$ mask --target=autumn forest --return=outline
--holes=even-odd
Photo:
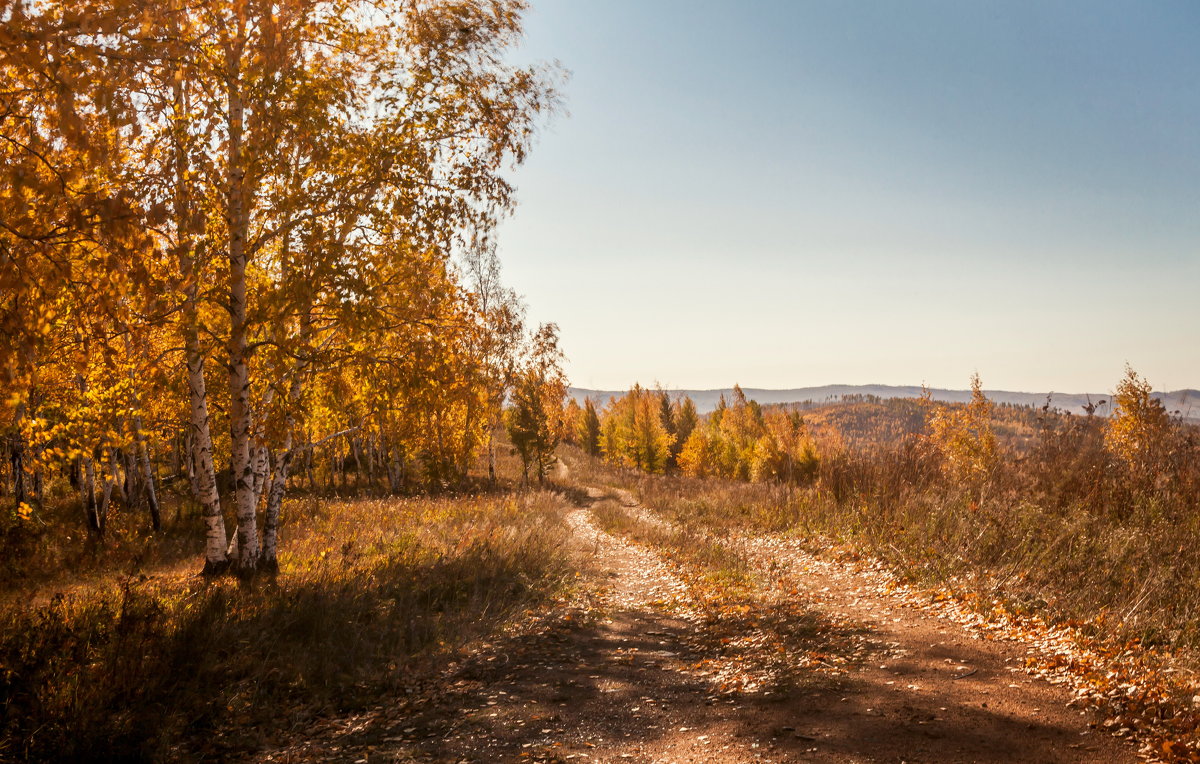
[[[532,310],[500,261],[505,221],[521,215],[516,178],[547,128],[567,115],[571,81],[563,65],[516,63],[530,9],[523,0],[219,0],[215,2],[0,0],[0,595],[0,761],[1136,761],[1200,761],[1200,427],[1189,411],[1168,410],[1146,377],[1127,363],[1102,411],[995,403],[967,367],[968,402],[864,395],[761,405],[735,384],[709,408],[678,391],[638,383],[609,398],[568,387],[570,336]]]

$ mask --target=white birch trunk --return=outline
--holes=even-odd
[[[190,324],[185,331],[187,346],[187,366],[188,372],[193,472],[192,488],[201,505],[206,531],[204,572],[211,575],[222,572],[228,565],[226,531],[222,514],[214,464],[204,372],[204,359],[200,350],[196,324],[195,287],[188,287],[190,310],[185,308],[185,321],[190,319]]]
[[[199,339],[198,278],[191,240],[192,233],[197,227],[195,205],[189,205],[186,192],[186,157],[180,150],[175,157],[175,184],[174,212],[178,239],[177,243],[179,268],[184,283],[183,328],[187,373],[190,422],[188,468],[192,492],[201,506],[205,527],[205,556],[204,575],[214,575],[223,572],[228,565],[226,532],[216,480],[204,368],[205,360]],[[178,79],[173,86],[175,117],[180,120],[187,119],[188,111],[181,85]]]
[[[259,551],[251,444],[251,420],[249,371],[247,359],[247,324],[246,241],[248,226],[245,193],[245,171],[242,154],[244,109],[237,68],[241,50],[231,52],[229,81],[228,192],[227,219],[229,230],[229,297],[230,335],[227,347],[230,402],[231,461],[236,499],[238,556],[235,564],[240,575],[250,575],[256,568]]]
[[[252,482],[253,488],[253,503],[256,509],[260,504],[271,469],[270,452],[266,445],[259,445],[253,449],[253,478]]]
[[[118,482],[117,474],[116,453],[115,449],[109,449],[109,470],[104,481],[104,486],[101,497],[97,504],[97,513],[100,519],[100,524],[102,528],[106,526],[107,512],[112,496],[114,487]]]
[[[292,418],[289,414],[288,429],[283,450],[275,455],[275,468],[268,496],[264,521],[263,544],[263,554],[260,564],[260,568],[273,572],[278,571],[277,551],[280,516],[290,464],[293,457],[292,450],[293,439],[291,430]]]

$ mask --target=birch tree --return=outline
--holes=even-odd
[[[566,379],[562,369],[562,353],[558,346],[557,325],[542,324],[531,339],[527,358],[518,372],[513,394],[512,404],[506,413],[506,426],[515,450],[521,457],[526,481],[530,478],[531,465],[539,482],[544,482],[547,470],[555,461],[554,452],[562,436],[563,422],[563,399],[566,394]]]
[[[278,518],[295,450],[336,433],[315,433],[306,418],[305,387],[339,364],[354,363],[359,376],[398,359],[373,353],[381,334],[432,331],[466,298],[446,285],[452,252],[484,239],[513,203],[504,170],[524,158],[540,117],[557,99],[546,73],[505,63],[506,50],[520,37],[520,0],[384,0],[380,2],[227,0],[197,6],[174,2],[86,0],[0,5],[0,63],[5,77],[0,94],[0,219],[0,322],[15,340],[0,359],[10,396],[11,452],[27,463],[22,434],[35,419],[36,374],[69,321],[94,360],[117,352],[167,365],[178,352],[186,381],[188,470],[206,522],[205,571],[215,574],[230,565],[243,575],[273,561]],[[143,480],[152,485],[142,408],[157,389],[139,384],[130,393],[121,453],[143,453]],[[454,442],[460,468],[474,442],[450,407],[438,409],[439,444]],[[228,545],[216,474],[226,458],[233,476],[236,532]],[[417,344],[459,354],[468,317],[443,341]],[[82,472],[102,455],[114,481],[116,452],[79,449]],[[178,340],[147,350],[146,339],[167,326]],[[268,540],[261,539],[258,514],[265,500]],[[445,368],[477,368],[477,362],[450,361]],[[452,402],[470,400],[470,382]]]

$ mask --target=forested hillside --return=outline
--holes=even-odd
[[[842,384],[785,389],[744,388],[745,394],[764,405],[791,404],[815,407],[864,399],[890,400],[920,397],[924,388],[918,385],[906,386],[867,384],[863,386]],[[1107,416],[1113,409],[1110,392],[1077,393],[1049,392],[1020,392],[1001,390],[985,390],[989,399],[998,404],[1029,407],[1041,407],[1048,404],[1051,408],[1073,414],[1087,414],[1090,406],[1092,414]],[[1200,420],[1200,392],[1191,388],[1169,391],[1153,391],[1152,396],[1161,402],[1168,412],[1186,419]],[[701,413],[707,413],[714,409],[722,396],[729,397],[733,393],[732,388],[707,390],[673,389],[667,391],[673,396],[690,398]],[[929,388],[929,393],[934,400],[949,403],[965,403],[971,401],[970,389]],[[586,399],[604,401],[622,391],[605,391],[572,387],[569,392],[580,405]]]

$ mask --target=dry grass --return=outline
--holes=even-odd
[[[197,571],[202,562],[203,525],[198,508],[190,498],[163,490],[164,526],[157,534],[151,531],[148,513],[143,508],[129,509],[116,500],[111,505],[106,537],[100,542],[85,530],[83,513],[77,497],[72,495],[53,495],[40,507],[31,521],[0,528],[0,541],[4,546],[7,564],[0,569],[0,602],[28,600],[31,592],[58,592],[128,574],[190,564]]]
[[[5,709],[0,734],[0,758],[76,760],[160,760],[166,758],[226,758],[302,728],[315,714],[350,710],[414,685],[425,672],[468,639],[500,628],[510,617],[564,587],[568,568],[559,500],[548,493],[524,495],[397,500],[302,500],[289,507],[290,524],[281,560],[284,576],[247,587],[230,580],[208,581],[167,568],[143,568],[144,574],[102,578],[36,607],[7,605],[0,630],[0,701]]]
[[[1012,440],[986,482],[959,485],[943,476],[934,454],[913,433],[890,437],[910,424],[910,410],[897,406],[902,427],[880,418],[883,407],[873,403],[867,416],[828,416],[827,421],[854,421],[858,438],[871,427],[881,433],[879,443],[825,449],[818,480],[810,488],[656,476],[612,468],[571,451],[572,471],[583,479],[633,490],[645,504],[677,522],[717,531],[792,532],[825,544],[849,544],[885,561],[908,580],[1001,599],[1017,610],[1077,624],[1098,637],[1183,652],[1184,662],[1200,667],[1200,507],[1200,461],[1195,430],[1184,426],[1149,475],[1129,475],[1102,449],[1101,422],[1084,418],[1002,412],[1008,424],[1026,421],[1026,437]]]
[[[601,527],[606,531],[664,551],[671,561],[688,569],[692,573],[688,577],[694,591],[697,584],[706,589],[735,589],[742,593],[752,584],[747,559],[737,551],[725,544],[718,538],[696,526],[651,522],[632,515],[616,501],[609,499],[597,503],[591,508]],[[722,591],[722,599],[732,596],[730,592]],[[698,594],[704,595],[712,593],[705,591]]]

